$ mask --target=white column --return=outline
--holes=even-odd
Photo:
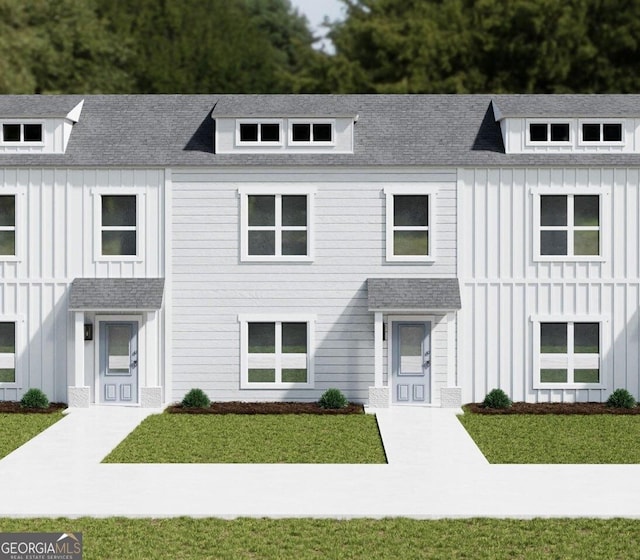
[[[374,387],[383,387],[383,314],[380,312],[376,312],[374,316]]]
[[[143,384],[150,387],[155,386],[159,386],[159,382],[157,356],[157,342],[158,334],[157,330],[156,313],[155,311],[146,312],[146,319],[144,329],[145,333],[146,347],[145,355],[140,357],[144,359],[145,383]]]
[[[447,387],[456,387],[458,383],[456,371],[455,332],[455,312],[451,312],[447,314]]]
[[[74,366],[74,383],[75,387],[85,387],[84,362],[84,312],[80,311],[75,313],[74,348],[75,361]]]

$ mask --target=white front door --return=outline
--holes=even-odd
[[[103,403],[124,404],[136,404],[138,400],[138,322],[127,320],[111,320],[107,321],[99,321],[99,350],[100,356],[99,365],[99,402]]]
[[[431,403],[430,389],[431,381],[431,352],[430,339],[431,323],[427,321],[399,321],[393,322],[392,343],[392,399],[393,403],[420,404]]]

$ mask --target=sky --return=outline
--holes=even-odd
[[[343,4],[338,0],[290,0],[293,7],[298,9],[300,13],[306,16],[310,24],[311,29],[317,35],[324,35],[325,31],[320,26],[326,15],[331,20],[343,19],[344,14],[343,9]],[[332,50],[329,42],[322,42],[326,49]]]

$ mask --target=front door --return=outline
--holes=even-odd
[[[422,321],[418,322],[407,322],[393,322],[392,355],[392,367],[393,403],[427,403],[431,401],[430,389],[431,379],[431,356],[430,337],[431,323]]]
[[[137,341],[138,323],[134,321],[101,321],[99,325],[100,361],[100,399],[101,403],[134,404],[138,402],[138,352]]]

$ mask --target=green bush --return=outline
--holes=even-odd
[[[210,404],[210,400],[206,394],[202,390],[198,388],[194,388],[189,391],[185,396],[182,401],[182,405],[187,408],[207,408]]]
[[[347,399],[344,395],[339,389],[335,388],[331,388],[324,392],[319,401],[320,407],[327,409],[338,409],[346,407],[348,403]]]
[[[502,409],[506,409],[511,407],[512,402],[504,391],[500,389],[496,388],[489,392],[486,396],[482,404],[485,408]]]
[[[606,403],[608,407],[619,408],[634,408],[636,405],[636,401],[629,391],[625,389],[616,389],[609,397]]]
[[[21,406],[25,408],[37,408],[46,409],[49,405],[49,401],[46,395],[40,389],[32,388],[27,391],[23,396],[20,402]]]

